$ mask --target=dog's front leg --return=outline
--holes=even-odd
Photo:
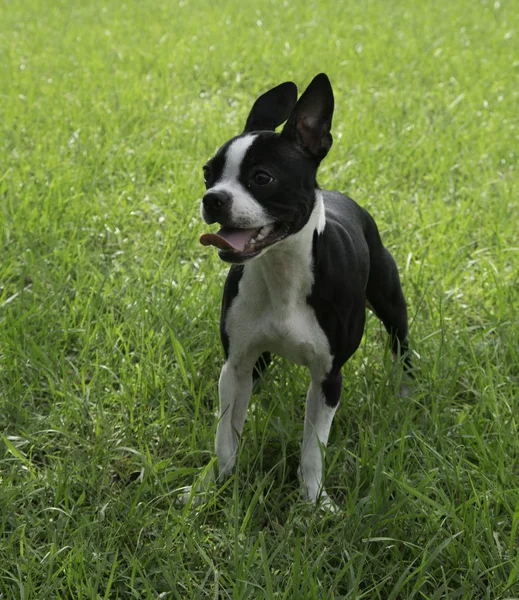
[[[219,396],[220,404],[215,446],[218,462],[219,478],[222,479],[230,473],[235,464],[238,441],[243,429],[252,390],[254,361],[249,368],[245,368],[244,363],[237,364],[228,359],[222,369],[219,381]],[[186,504],[193,496],[193,491],[197,492],[197,497],[193,502],[198,503],[207,491],[214,479],[212,470],[206,472],[195,486],[187,486],[180,489],[179,501]]]
[[[228,358],[222,369],[219,381],[219,419],[217,427],[215,449],[218,461],[219,477],[223,478],[231,472],[235,464],[239,436],[242,432],[251,395],[253,382],[252,371],[253,365],[238,364]]]
[[[323,483],[324,451],[327,444],[331,425],[340,400],[342,378],[340,372],[333,377],[329,376],[324,379],[312,377],[312,381],[307,394],[302,453],[301,463],[299,472],[304,498],[312,502],[316,502],[322,497],[323,504],[330,508],[335,508],[332,501],[328,499]]]

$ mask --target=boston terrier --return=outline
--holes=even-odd
[[[341,368],[358,347],[364,330],[366,307],[370,308],[382,321],[390,337],[393,351],[409,370],[407,309],[395,261],[381,241],[377,227],[369,213],[348,196],[335,191],[321,190],[316,180],[317,168],[332,146],[331,128],[335,97],[328,77],[322,73],[316,76],[298,100],[294,82],[283,83],[260,96],[254,103],[242,133],[226,142],[204,167],[205,191],[201,205],[201,214],[207,224],[218,223],[221,227],[217,233],[204,233],[199,240],[203,245],[216,247],[221,260],[232,264],[224,287],[220,331],[225,358],[219,381],[219,415],[215,444],[220,478],[228,475],[235,465],[238,441],[243,429],[254,381],[266,370],[273,353],[310,369],[311,382],[307,395],[301,460],[299,470],[303,496],[311,502],[321,501],[333,507],[323,487],[323,453],[341,394]],[[274,130],[286,121],[281,133]]]

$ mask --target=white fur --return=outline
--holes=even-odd
[[[219,472],[220,477],[228,475],[231,471],[235,464],[238,439],[242,432],[244,426],[246,414],[252,391],[252,369],[254,365],[248,369],[246,364],[235,364],[227,361],[221,371],[219,383],[219,397],[220,401],[219,418],[216,435],[215,450],[218,458]]]
[[[229,337],[229,357],[222,370],[219,387],[220,399],[220,416],[216,439],[216,451],[221,475],[227,474],[232,468],[236,459],[237,438],[242,432],[252,387],[252,372],[255,362],[262,352],[268,350],[298,364],[310,366],[312,382],[308,391],[302,457],[300,472],[304,497],[315,502],[322,491],[322,447],[326,445],[331,424],[335,410],[327,406],[321,388],[322,382],[331,369],[333,359],[328,340],[307,300],[314,280],[312,269],[312,240],[315,231],[322,232],[325,226],[325,215],[322,195],[318,190],[314,209],[307,224],[297,233],[270,247],[258,257],[245,264],[237,295],[226,315],[226,330]]]
[[[241,164],[246,153],[258,135],[244,135],[246,136],[239,137],[227,147],[224,169],[222,175],[221,180],[232,180],[238,178],[240,171]]]
[[[321,494],[324,500],[328,498],[322,484],[323,478],[323,453],[328,441],[331,425],[338,406],[332,407],[327,405],[319,382],[312,379],[307,395],[301,463],[299,471],[303,495],[308,501],[316,502]],[[329,508],[333,506],[328,499]]]
[[[230,220],[234,227],[251,228],[261,227],[272,222],[272,218],[269,217],[263,208],[253,197],[239,181],[240,169],[245,155],[257,136],[252,134],[237,138],[226,151],[224,168],[221,176],[214,186],[206,191],[225,191],[230,194],[232,201]]]
[[[307,365],[324,375],[330,370],[332,360],[327,337],[318,322],[314,310],[306,303],[313,284],[312,259],[312,241],[314,231],[320,226],[324,210],[321,195],[317,194],[314,208],[309,220],[299,232],[265,249],[262,255],[245,264],[238,295],[234,300],[227,314],[226,325],[233,360],[240,362],[253,354],[255,359],[262,351],[269,350],[297,364]]]
[[[316,190],[316,208],[317,212],[316,221],[317,219],[316,229],[318,233],[322,233],[324,231],[326,223],[326,218],[323,198],[321,190]]]

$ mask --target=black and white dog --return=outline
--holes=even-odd
[[[220,331],[226,360],[219,379],[220,406],[216,437],[216,451],[220,477],[227,475],[235,465],[238,439],[242,432],[254,381],[269,364],[271,352],[308,367],[311,374],[311,384],[307,393],[302,456],[299,472],[304,497],[314,502],[322,498],[326,504],[331,505],[323,488],[323,452],[341,395],[341,368],[358,347],[364,330],[366,305],[381,319],[391,338],[393,353],[404,356],[404,363],[409,366],[407,335],[407,310],[396,265],[388,250],[383,246],[375,222],[367,212],[348,197],[335,191],[321,190],[316,181],[317,168],[332,146],[331,130],[334,101],[331,85],[326,74],[318,74],[297,101],[297,85],[287,81],[256,99],[248,118],[243,133],[226,142],[204,168],[206,190],[200,210],[206,223],[220,223],[219,233],[206,233],[200,237],[201,244],[217,246],[221,260],[233,263],[224,287]],[[287,120],[280,134],[274,130]]]

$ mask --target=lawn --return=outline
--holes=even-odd
[[[252,598],[307,599],[519,599],[519,9],[510,1],[285,0],[227,1],[1,0],[0,9],[0,599]],[[222,142],[241,131],[255,96],[288,78],[303,88],[321,70],[327,72],[335,89],[334,146],[320,169],[320,186],[343,190],[372,212],[399,267],[408,302],[417,379],[409,397],[399,398],[400,366],[393,364],[381,324],[370,316],[361,348],[344,369],[344,391],[327,452],[326,486],[341,510],[331,515],[301,501],[296,477],[308,376],[305,370],[277,359],[254,397],[243,439],[237,473],[199,504],[178,505],[179,489],[199,478],[212,459],[218,376],[223,360],[218,333],[219,306],[227,266],[197,240],[206,228],[198,215],[203,186],[202,165]]]

